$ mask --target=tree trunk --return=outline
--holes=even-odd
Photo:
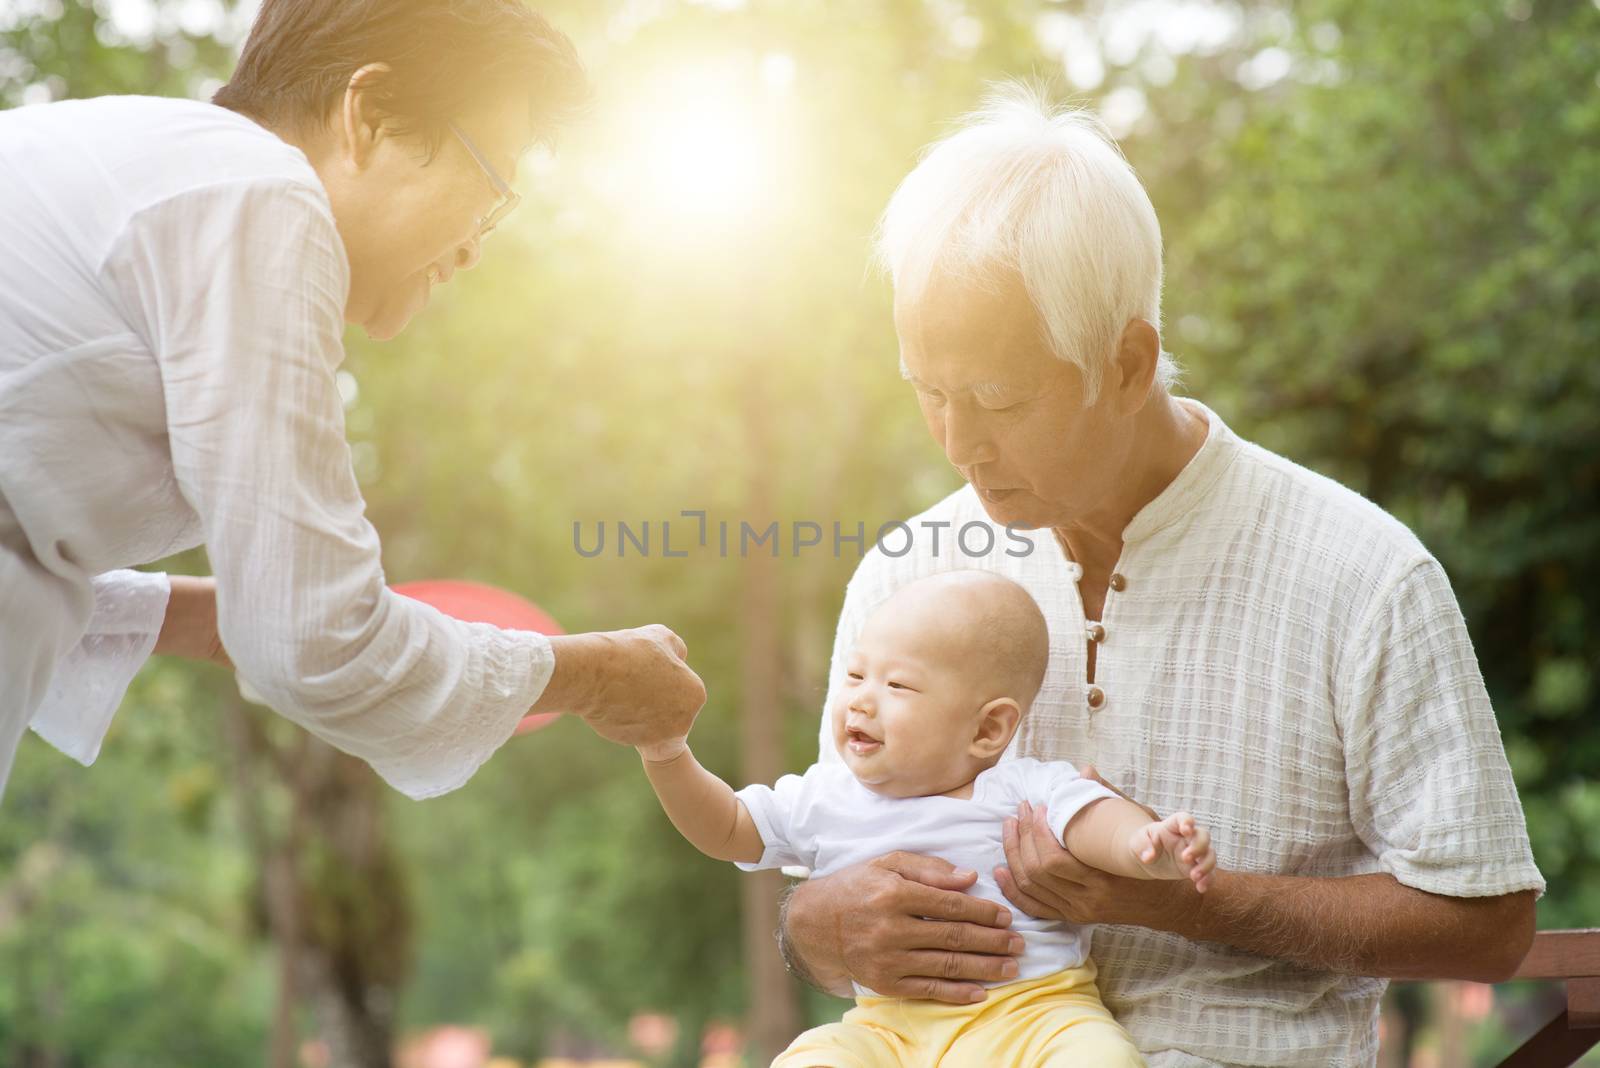
[[[410,969],[411,927],[409,900],[399,862],[388,839],[382,781],[363,763],[296,729],[292,744],[274,743],[241,702],[236,702],[226,721],[241,825],[257,857],[267,931],[280,955],[278,995],[268,1053],[272,1068],[292,1068],[299,1063],[298,1009],[311,1008],[331,1068],[390,1068],[394,1040],[394,1010],[399,989]],[[286,793],[288,817],[282,827],[270,826],[263,800],[269,790]]]
[[[743,640],[741,664],[742,732],[742,769],[745,782],[773,783],[784,771],[782,720],[783,671],[779,629],[778,561],[760,547],[744,560],[740,615]],[[770,871],[747,875],[741,883],[743,950],[750,991],[750,1008],[746,1026],[746,1062],[765,1065],[787,1046],[799,1029],[794,985],[784,966],[774,938],[783,876]],[[767,484],[772,470],[762,375],[758,371],[751,376],[747,405],[750,473],[746,499],[750,517],[760,526],[773,516],[772,495]]]

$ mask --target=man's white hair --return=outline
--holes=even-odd
[[[978,284],[995,284],[1011,274],[1020,276],[1056,356],[1081,368],[1089,403],[1097,396],[1104,371],[1128,322],[1143,318],[1159,331],[1163,249],[1158,222],[1147,193],[1099,119],[1087,109],[1053,106],[1045,89],[1010,81],[993,86],[978,109],[962,119],[956,131],[932,145],[894,193],[878,226],[877,255],[901,297],[914,299],[933,274],[956,274]],[[1157,373],[1163,388],[1175,380],[1178,366],[1163,350]]]

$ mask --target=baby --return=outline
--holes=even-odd
[[[1185,812],[1152,823],[1148,812],[1060,762],[1002,758],[1044,678],[1049,640],[1040,608],[1020,585],[991,572],[953,570],[902,587],[870,616],[848,656],[829,716],[840,762],[822,762],[769,788],[757,784],[736,792],[697,763],[684,740],[640,748],[647,775],[673,824],[702,852],[747,870],[804,864],[818,877],[898,849],[936,856],[980,875],[970,892],[1013,909],[1013,928],[1026,940],[1014,979],[991,985],[986,998],[969,1006],[880,996],[857,985],[857,1003],[840,1022],[806,1031],[772,1064],[788,1068],[866,1068],[884,1065],[1091,1065],[1102,1068],[1144,1064],[1127,1033],[1101,1004],[1088,951],[1088,929],[1029,916],[1010,907],[989,873],[1004,862],[1002,825],[1022,801],[1047,804],[1049,826],[1078,860],[1111,873],[1142,879],[1191,879],[1202,892],[1216,863],[1207,833]]]

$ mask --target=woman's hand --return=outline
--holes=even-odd
[[[578,715],[600,736],[618,744],[634,746],[658,746],[687,736],[706,697],[705,685],[686,662],[686,644],[666,626],[652,625],[635,629],[560,636],[551,639],[556,661],[552,678],[531,712],[560,712]]]
[[[162,655],[170,655],[213,662],[231,670],[233,665],[222,645],[217,623],[215,578],[169,575],[170,592],[165,616],[153,652]]]
[[[976,881],[976,872],[959,872],[942,859],[897,851],[798,885],[787,904],[783,936],[800,963],[824,988],[847,997],[850,979],[884,996],[930,999],[966,1005],[985,997],[983,982],[998,982],[1017,977],[1016,956],[1024,950],[1023,937],[1008,929],[1013,917],[1007,908],[963,892]]]

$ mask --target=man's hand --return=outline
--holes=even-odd
[[[1180,812],[1141,827],[1130,836],[1128,848],[1138,862],[1153,878],[1170,880],[1187,878],[1194,883],[1197,892],[1204,893],[1216,861],[1208,830],[1197,824],[1191,814]]]
[[[675,633],[659,624],[634,629],[552,637],[551,641],[555,656],[555,672],[531,713],[564,712],[580,716],[603,738],[622,745],[653,746],[686,737],[706,697],[705,685],[686,662],[687,647]]]
[[[1105,923],[1138,925],[1174,931],[1199,901],[1199,896],[1187,882],[1137,879],[1111,874],[1077,860],[1056,838],[1046,821],[1046,810],[1025,804],[1019,809],[1020,819],[1007,819],[1003,834],[1007,866],[994,869],[994,875],[1002,893],[1019,909],[1038,918],[1059,919],[1076,924]],[[1079,772],[1129,801],[1134,801],[1115,786],[1105,782],[1091,765]],[[1154,821],[1161,819],[1153,810],[1142,805]]]
[[[987,996],[981,983],[1003,981],[1017,977],[1016,956],[1024,950],[1023,937],[1009,930],[1012,917],[1007,908],[963,892],[977,880],[975,872],[959,872],[945,860],[898,851],[799,885],[787,906],[786,941],[812,975],[828,988],[836,991],[846,977],[884,996],[920,998],[966,1005]]]
[[[1145,880],[1113,875],[1081,863],[1057,841],[1044,820],[1044,810],[1022,805],[1021,820],[1007,820],[1004,835],[1008,867],[994,870],[1001,891],[1018,909],[1037,917],[1079,923],[1129,924],[1176,933],[1192,940],[1222,943],[1243,951],[1321,971],[1399,979],[1463,979],[1488,983],[1503,982],[1513,973],[1532,941],[1535,923],[1533,890],[1482,898],[1450,898],[1402,885],[1389,873],[1336,877],[1287,876],[1212,870],[1204,897],[1186,880]],[[1126,797],[1087,767],[1080,772]]]

